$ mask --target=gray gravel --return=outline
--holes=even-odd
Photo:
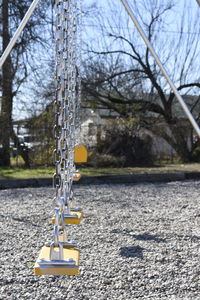
[[[82,224],[78,226],[71,226],[69,231],[72,239],[80,244],[81,252],[81,262],[80,275],[73,277],[34,277],[32,266],[41,248],[47,240],[51,239],[52,232],[49,220],[52,214],[52,200],[55,192],[50,188],[33,188],[6,190],[0,191],[0,221],[1,231],[0,242],[1,260],[0,299],[84,299],[94,300],[121,299],[125,300],[140,299],[162,300],[169,299],[186,299],[193,300],[200,299],[200,254],[199,250],[200,238],[200,198],[198,181],[153,184],[84,186],[76,186],[75,192],[81,200],[80,205],[84,206],[85,218]]]

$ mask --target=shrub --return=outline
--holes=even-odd
[[[141,135],[140,127],[136,121],[132,119],[130,120],[124,120],[120,119],[115,121],[106,128],[105,133],[105,137],[98,143],[97,148],[97,152],[103,155],[108,155],[117,158],[123,167],[134,166],[152,165],[154,160],[152,153],[152,140],[150,136],[146,135]]]
[[[192,160],[195,162],[200,162],[200,146],[199,146],[195,148],[192,154]]]
[[[89,155],[89,161],[87,164],[87,166],[96,167],[94,168],[109,167],[120,167],[124,166],[125,157],[116,157],[111,155],[96,153],[98,152],[94,151]]]

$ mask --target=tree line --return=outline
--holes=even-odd
[[[191,125],[186,121],[186,127],[180,126],[180,117],[177,113],[177,105],[174,94],[169,88],[151,55],[127,17],[122,10],[113,8],[113,1],[108,1],[107,5],[112,13],[106,14],[94,4],[89,7],[84,7],[84,23],[91,30],[97,28],[99,34],[95,41],[83,35],[83,45],[84,49],[82,79],[83,98],[91,108],[96,108],[99,104],[115,111],[124,119],[137,119],[142,126],[154,131],[154,124],[166,124],[154,133],[161,136],[172,146],[183,161],[190,161],[197,145]],[[44,52],[53,47],[54,31],[52,13],[54,1],[50,0],[41,2],[2,68],[0,84],[1,91],[0,140],[1,165],[10,166],[10,137],[14,140],[27,166],[29,166],[28,153],[18,142],[18,138],[13,129],[13,112],[15,108],[12,103],[16,97],[22,102],[24,98],[22,94],[24,84],[31,86],[31,81],[35,80],[33,95],[36,102],[41,99],[44,111],[46,104],[52,103],[54,99],[54,82],[53,69],[54,59],[51,51],[48,57],[45,71],[34,58],[35,52],[40,57],[39,49]],[[200,34],[200,11],[197,6],[196,12],[190,10],[188,1],[185,1],[185,5],[181,12],[177,10],[176,1],[172,0],[165,1],[157,0],[134,0],[131,5],[148,37],[179,91],[183,95],[192,95],[189,107],[198,122],[200,122],[199,72]],[[1,15],[1,52],[2,54],[32,1],[2,0],[0,5]],[[44,33],[44,27],[49,31]],[[47,80],[44,73],[48,74]],[[176,27],[174,25],[177,18]]]

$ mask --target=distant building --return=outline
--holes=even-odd
[[[80,133],[78,137],[80,143],[85,143],[90,149],[96,146],[99,140],[102,140],[105,136],[106,130],[106,126],[111,124],[121,116],[112,109],[106,107],[98,104],[95,108],[88,108],[87,102],[82,104],[81,115],[81,129]],[[161,128],[163,125],[167,131],[167,128],[163,121],[158,119],[156,115],[152,113],[146,113],[145,116],[145,120],[149,120],[152,124],[152,128],[142,128],[140,131],[141,136],[148,135],[152,138],[153,142],[153,151],[155,155],[163,155],[172,156],[176,154],[175,150],[166,142],[164,138],[160,137],[154,133],[152,133],[157,131],[152,129]],[[54,105],[50,104],[43,113],[36,117],[29,119],[20,120],[13,122],[15,130],[17,135],[29,134],[30,124],[37,124],[39,119],[44,119],[45,113],[48,117],[48,123],[45,119],[43,123],[44,128],[46,126],[51,127],[49,132],[53,132],[53,126],[54,122],[53,113],[53,106]],[[183,126],[184,130],[187,131],[188,137],[188,144],[191,140],[191,131],[188,127],[188,123],[184,113],[178,102],[174,99],[174,104],[173,111],[175,111],[180,126]],[[200,101],[199,97],[187,95],[183,97],[186,103],[194,106],[193,109],[194,116],[197,118],[198,114],[200,115]],[[37,125],[35,128],[36,131],[40,129],[41,131],[41,127],[37,129]],[[37,135],[37,131],[35,134]]]
[[[144,128],[141,129],[141,135],[149,135],[152,139],[153,143],[152,147],[154,155],[167,156],[172,156],[176,155],[176,151],[172,147],[172,146],[167,143],[165,139],[160,136],[156,135],[156,128],[168,130],[166,125],[162,120],[157,118],[157,114],[148,112],[150,113],[145,113],[145,121],[149,120],[152,125],[148,128],[150,129]],[[93,112],[85,123],[88,127],[97,126],[103,131],[105,130],[105,125],[111,123],[109,122],[114,122],[115,119],[120,117],[120,115],[112,109],[110,109],[101,104],[97,104],[95,108],[91,109]],[[187,118],[180,105],[176,99],[174,99],[173,104],[173,111],[178,121],[179,126],[182,126],[184,131],[188,136],[188,145],[191,146],[191,140],[192,130],[188,126],[188,122]],[[193,108],[192,112],[195,118],[198,119],[200,124],[200,97],[191,95],[187,95],[182,97],[188,106]],[[96,143],[98,138],[92,137],[87,134],[91,142],[90,146],[92,142]],[[98,122],[94,121],[97,115],[99,116]],[[98,133],[93,130],[94,135]],[[101,136],[105,135],[102,131]],[[145,97],[149,97],[148,93]],[[156,100],[159,101],[159,96]],[[88,107],[86,102],[85,107]],[[152,98],[156,99],[156,97]],[[87,130],[84,132],[88,132]],[[95,116],[95,118],[92,117]]]

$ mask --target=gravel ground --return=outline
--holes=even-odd
[[[198,181],[177,182],[154,184],[83,186],[75,186],[75,194],[81,199],[80,204],[84,208],[85,218],[81,225],[69,227],[69,232],[73,241],[78,241],[81,251],[81,262],[80,275],[73,277],[37,277],[33,276],[33,264],[45,242],[51,238],[52,232],[49,220],[52,214],[52,200],[55,192],[50,188],[33,188],[6,190],[0,191],[1,221],[1,231],[0,242],[1,260],[0,299],[72,299],[98,300],[116,299],[120,300],[145,299],[157,300],[176,299],[195,300],[200,299],[200,253],[199,249],[200,239],[200,198]]]

